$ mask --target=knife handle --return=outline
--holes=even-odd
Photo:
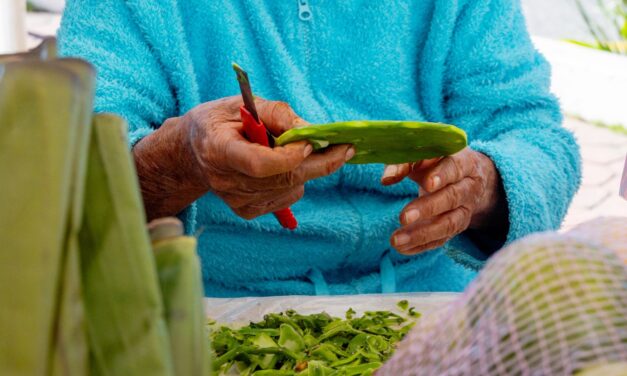
[[[264,146],[270,146],[266,128],[261,121],[257,122],[248,110],[243,105],[240,109],[244,132],[248,140],[251,142],[257,143]],[[273,213],[281,225],[286,228],[293,230],[297,227],[297,221],[289,207],[277,211]]]

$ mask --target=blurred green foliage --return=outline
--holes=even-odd
[[[609,52],[627,55],[627,0],[596,0],[594,7],[598,8],[593,10],[591,6],[585,6],[581,0],[574,0],[577,7],[591,34],[594,38],[595,42],[589,43],[578,41],[570,41],[576,44]],[[600,11],[604,19],[602,22],[591,15]]]

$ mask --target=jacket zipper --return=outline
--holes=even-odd
[[[309,21],[312,19],[313,15],[310,8],[309,4],[309,0],[297,0],[298,2],[298,15],[301,21]]]

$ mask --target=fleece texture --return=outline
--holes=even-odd
[[[557,101],[549,92],[550,70],[548,64],[534,48],[528,36],[518,0],[348,0],[308,0],[313,17],[308,21],[299,18],[298,0],[159,0],[69,0],[60,31],[61,53],[87,59],[98,68],[96,111],[119,113],[129,122],[131,144],[153,131],[168,117],[180,116],[200,103],[240,93],[230,63],[236,61],[249,72],[256,95],[287,102],[305,119],[313,123],[355,119],[402,119],[452,123],[467,131],[471,147],[491,157],[500,172],[509,207],[509,230],[507,243],[533,232],[558,229],[580,180],[580,160],[574,136],[560,126],[562,119]],[[295,232],[283,230],[270,214],[248,222],[238,217],[217,197],[208,193],[182,214],[189,232],[197,233],[207,296],[279,295],[284,294],[346,294],[403,291],[460,291],[473,279],[489,251],[476,245],[468,234],[459,235],[442,248],[407,258],[390,249],[388,237],[399,225],[398,212],[419,193],[417,185],[409,180],[390,188],[380,186],[381,165],[348,165],[333,175],[307,183],[305,197],[292,207],[300,226]]]

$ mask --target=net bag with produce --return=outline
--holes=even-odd
[[[627,252],[627,218],[617,219],[603,219],[585,224],[566,234],[538,234],[512,244],[495,255],[461,298],[437,314],[424,317],[400,345],[391,359],[378,371],[376,375],[484,375],[599,375],[626,374],[624,362],[627,362],[627,267],[623,261]],[[620,373],[607,373],[610,368]]]

